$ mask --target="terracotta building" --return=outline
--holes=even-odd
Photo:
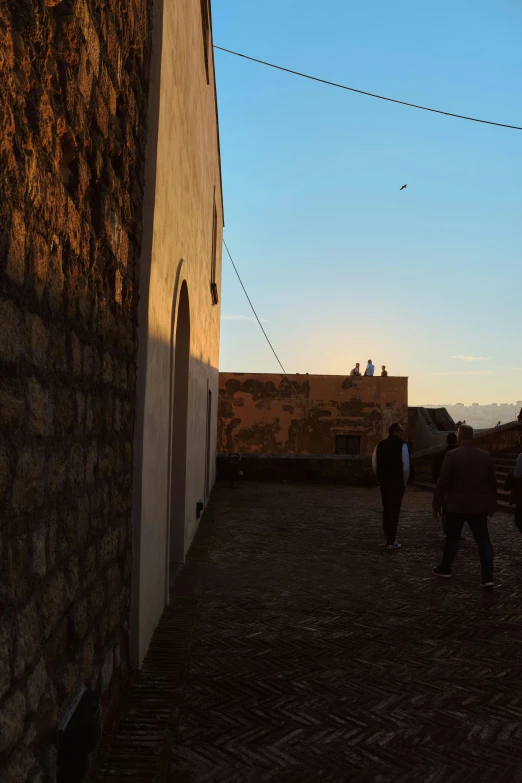
[[[401,377],[362,377],[327,375],[297,375],[220,373],[219,396],[218,452],[282,454],[329,454],[370,455],[378,441],[386,436],[389,425],[394,421],[400,421],[406,431],[408,424],[408,379]]]
[[[53,780],[57,762],[56,733],[84,686],[101,696],[107,715],[118,701],[132,665],[141,662],[168,597],[170,564],[182,562],[213,482],[218,386],[219,310],[223,213],[210,10],[206,0],[179,0],[175,3],[132,0],[104,3],[95,0],[0,0],[0,609],[0,777],[11,783]],[[58,781],[73,781],[61,762]]]

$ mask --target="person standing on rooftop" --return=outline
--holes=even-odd
[[[458,448],[447,453],[437,483],[433,500],[433,516],[439,518],[443,506],[446,514],[446,540],[441,564],[432,570],[435,575],[444,578],[452,577],[451,566],[457,553],[463,526],[467,522],[478,547],[482,572],[481,586],[487,588],[493,587],[493,549],[490,541],[488,527],[488,516],[493,516],[497,508],[497,483],[493,459],[489,453],[478,448],[474,442],[474,432],[471,426],[462,424],[459,428],[457,436]]]

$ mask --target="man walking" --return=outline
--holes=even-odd
[[[403,442],[403,427],[398,423],[393,423],[389,429],[389,437],[379,443],[373,452],[372,465],[380,485],[383,508],[383,526],[387,549],[394,550],[401,548],[400,543],[396,540],[396,536],[403,495],[410,476],[410,456],[407,444]]]
[[[460,425],[457,436],[458,448],[450,452],[446,455],[436,487],[433,502],[433,514],[438,519],[443,505],[446,513],[446,541],[441,564],[433,569],[433,573],[439,577],[448,578],[452,576],[451,567],[458,550],[461,533],[466,521],[478,546],[482,572],[481,586],[487,588],[493,587],[493,551],[489,537],[487,519],[495,513],[497,506],[497,484],[493,460],[490,454],[476,447],[473,438],[473,428],[468,425]]]
[[[445,458],[447,453],[457,448],[457,436],[453,431],[447,434],[446,443],[446,448],[437,454],[434,460],[432,473],[434,481],[437,482],[440,475]],[[443,507],[441,510],[442,523],[444,536],[446,536],[446,515]]]

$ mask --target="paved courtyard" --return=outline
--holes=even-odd
[[[437,580],[430,574],[441,553],[441,531],[429,512],[430,494],[408,489],[399,530],[402,551],[389,552],[383,547],[378,490],[252,483],[235,489],[217,488],[185,567],[173,587],[171,604],[165,613],[144,666],[132,689],[129,710],[104,757],[100,781],[159,781],[204,782],[407,781],[413,783],[522,782],[522,540],[509,515],[497,515],[490,524],[499,587],[492,593],[479,589],[480,572],[475,545],[467,529],[450,581]]]

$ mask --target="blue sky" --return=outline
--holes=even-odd
[[[225,209],[225,238],[264,325],[288,372],[344,374],[358,361],[387,365],[390,374],[410,376],[410,403],[465,402],[513,402],[522,398],[521,306],[522,272],[522,132],[447,118],[324,86],[216,51],[215,56],[218,92]],[[522,8],[517,0],[441,0],[435,5],[412,0],[323,0],[212,0],[215,44],[361,89],[449,111],[522,126],[520,95]],[[252,315],[225,254],[223,264],[221,370],[277,373],[278,367]]]

